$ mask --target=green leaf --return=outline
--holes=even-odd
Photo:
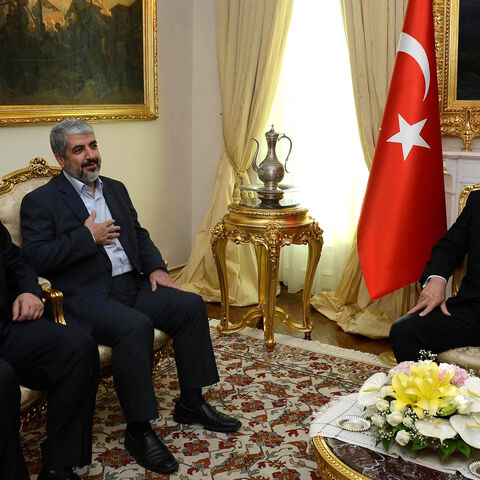
[[[471,453],[471,448],[467,443],[460,439],[458,439],[457,442],[457,449],[462,453],[468,458],[470,457]]]
[[[421,450],[429,446],[432,442],[432,440],[427,439],[423,439],[421,440],[417,438],[415,438],[412,443],[411,447],[411,451],[416,451]]]
[[[457,441],[452,439],[448,439],[439,445],[439,452],[441,460],[443,461],[451,455],[457,448]]]
[[[382,437],[381,442],[382,444],[384,449],[388,452],[392,439],[392,438],[387,439],[383,438]]]

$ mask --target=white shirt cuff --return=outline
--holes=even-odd
[[[443,279],[447,284],[447,280],[443,277],[439,275],[430,275],[426,280],[422,286],[422,289],[425,288],[431,278],[439,278]]]

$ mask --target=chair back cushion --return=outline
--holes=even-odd
[[[13,242],[20,247],[22,241],[20,227],[20,208],[23,197],[28,193],[44,184],[61,171],[60,167],[55,167],[48,165],[44,159],[38,157],[31,160],[29,166],[23,169],[13,172],[2,177],[3,183],[0,184],[0,219],[10,233]]]

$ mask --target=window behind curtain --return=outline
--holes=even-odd
[[[359,139],[352,88],[348,54],[339,1],[297,0],[294,4],[292,21],[289,33],[279,86],[269,122],[265,127],[266,132],[273,123],[276,130],[289,136],[294,144],[288,168],[291,172],[284,178],[283,183],[293,184],[302,190],[295,195],[301,204],[309,209],[309,214],[315,218],[324,232],[324,246],[313,289],[314,293],[326,290],[335,290],[339,281],[350,251],[368,175]],[[287,284],[290,291],[297,291],[303,287],[308,248],[303,246],[289,246],[281,250],[280,280]],[[277,148],[277,154],[282,163],[287,151],[288,142],[284,139]],[[266,155],[265,142],[262,138],[263,151],[259,154],[260,162]]]

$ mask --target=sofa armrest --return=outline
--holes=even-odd
[[[51,303],[54,316],[54,321],[61,324],[66,325],[66,322],[64,318],[63,311],[63,294],[61,291],[53,289],[49,286],[41,285],[42,287],[44,300],[49,300]]]

